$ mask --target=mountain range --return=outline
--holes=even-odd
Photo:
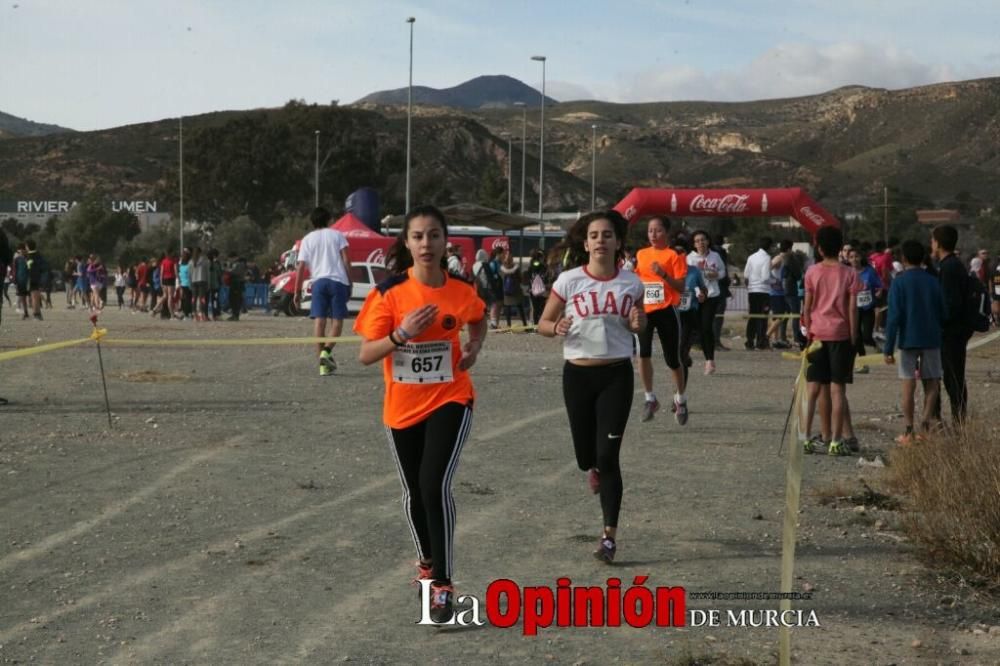
[[[7,138],[15,136],[41,136],[58,133],[68,132],[72,132],[73,130],[55,125],[38,123],[9,114],[0,112],[0,138]]]
[[[893,188],[909,205],[942,206],[957,200],[996,204],[1000,167],[1000,78],[993,78],[893,90],[851,86],[812,96],[744,102],[674,102],[626,104],[593,101],[547,102],[545,133],[545,207],[550,210],[574,210],[590,207],[591,151],[596,147],[597,205],[611,205],[634,186],[803,187],[835,213],[847,214],[881,204],[883,187]],[[235,203],[261,197],[275,212],[304,211],[312,204],[313,129],[339,141],[326,149],[320,191],[339,198],[343,188],[369,184],[379,189],[389,213],[401,209],[404,185],[406,106],[395,90],[368,96],[347,107],[305,105],[294,101],[279,109],[218,112],[185,118],[185,154],[201,155],[189,177],[211,176],[219,188],[254,182],[257,190],[232,194]],[[509,77],[478,77],[414,107],[413,136],[414,199],[442,204],[489,199],[492,206],[506,206],[506,170],[512,166],[514,210],[520,209],[522,123],[526,121],[526,211],[537,210],[539,109],[510,108],[511,101],[539,102],[539,92]],[[4,138],[0,143],[0,200],[19,198],[78,198],[94,191],[117,199],[158,197],[168,209],[176,197],[176,121],[160,121],[98,131]],[[261,195],[270,181],[274,150],[282,153],[282,178],[289,173],[297,185]]]
[[[516,79],[505,75],[478,76],[452,88],[438,89],[422,86],[414,86],[412,90],[413,103],[462,109],[504,108],[520,103],[530,107],[539,107],[541,96],[540,92]],[[408,88],[400,88],[393,90],[374,92],[358,100],[356,104],[394,105],[407,104]],[[546,97],[546,105],[557,103],[552,98]]]

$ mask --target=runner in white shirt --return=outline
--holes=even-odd
[[[347,303],[350,298],[352,286],[349,271],[348,241],[342,233],[327,227],[332,216],[325,208],[316,207],[310,216],[314,229],[302,239],[297,258],[294,297],[295,308],[299,308],[305,268],[308,265],[312,282],[310,316],[314,321],[314,335],[318,338],[326,337],[326,320],[330,320],[330,337],[340,336],[344,319],[348,316]],[[332,349],[335,343],[318,343],[320,376],[328,376],[336,370],[337,365],[332,356]]]
[[[709,375],[715,372],[715,353],[716,341],[714,333],[714,322],[720,297],[719,280],[726,277],[726,266],[720,255],[710,248],[710,239],[706,231],[698,230],[692,236],[695,251],[687,255],[687,265],[699,268],[707,286],[707,292],[705,300],[698,309],[700,342],[705,359],[705,374]]]
[[[553,251],[568,258],[567,267],[554,282],[537,330],[546,337],[564,336],[563,354],[566,361],[563,371],[563,391],[577,463],[580,469],[586,471],[592,492],[600,494],[604,530],[594,557],[611,564],[616,551],[616,534],[623,490],[619,458],[622,441],[633,399],[634,381],[631,360],[633,352],[633,334],[642,330],[646,323],[642,305],[644,287],[637,274],[617,269],[624,247],[628,222],[615,211],[589,213],[574,224],[563,243]]]

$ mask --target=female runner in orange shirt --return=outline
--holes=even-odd
[[[437,624],[450,621],[454,613],[454,592],[451,582],[456,511],[451,488],[459,457],[470,431],[475,393],[467,370],[475,363],[486,332],[485,306],[471,283],[446,271],[445,254],[448,230],[443,213],[430,205],[413,209],[406,217],[401,234],[388,253],[386,263],[393,275],[369,293],[353,329],[364,338],[358,359],[367,366],[382,359],[385,388],[383,421],[402,484],[404,511],[418,555],[418,579],[432,579],[430,619]],[[462,346],[459,333],[467,325],[468,341]]]

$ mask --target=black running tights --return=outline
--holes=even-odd
[[[619,458],[622,441],[632,403],[634,387],[633,369],[628,359],[608,365],[596,366],[581,366],[566,362],[563,373],[563,390],[577,463],[581,471],[597,467],[600,477],[600,499],[605,527],[617,527],[623,492],[623,486]]]

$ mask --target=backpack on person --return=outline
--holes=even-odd
[[[536,297],[541,297],[545,295],[546,287],[541,273],[536,273],[532,279],[530,289],[531,296]]]
[[[503,276],[503,292],[505,296],[514,296],[518,294],[518,288],[516,276],[516,273],[508,274]]]
[[[966,322],[969,329],[974,332],[989,332],[991,313],[990,296],[984,283],[972,274],[966,274],[966,299],[965,308]]]
[[[490,292],[490,275],[488,271],[488,262],[483,262],[474,276],[477,292],[480,298],[486,301],[489,296]]]

